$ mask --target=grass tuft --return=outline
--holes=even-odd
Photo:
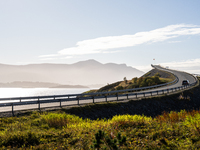
[[[183,110],[179,112],[172,111],[171,113],[163,112],[163,114],[153,118],[142,115],[120,115],[114,116],[110,119],[96,119],[98,120],[83,119],[74,115],[67,114],[61,111],[49,112],[43,112],[39,113],[35,112],[20,117],[0,118],[1,123],[0,138],[0,148],[3,149],[56,149],[125,149],[200,149],[200,110],[187,111]]]

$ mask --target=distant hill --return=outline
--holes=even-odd
[[[18,65],[10,65],[0,64],[0,83],[5,83],[18,81],[35,82],[46,82],[59,84],[66,85],[90,85],[99,84],[104,85],[108,83],[112,83],[121,80],[125,77],[128,79],[141,76],[143,72],[131,67],[129,67],[124,64],[117,64],[111,63],[103,64],[98,62],[94,60],[89,60],[85,61],[81,61],[73,64],[40,64]]]
[[[33,82],[21,81],[23,82],[19,81],[15,81],[15,82],[4,83],[0,83],[0,88],[8,88],[12,87],[17,88],[88,88],[90,87],[79,85],[63,85],[54,83],[40,82]]]

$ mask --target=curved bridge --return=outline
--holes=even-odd
[[[14,111],[23,110],[33,109],[37,109],[55,107],[61,107],[66,106],[83,104],[110,101],[134,100],[138,100],[138,98],[160,95],[171,93],[176,91],[185,89],[195,85],[199,82],[198,81],[196,77],[188,73],[180,71],[168,69],[162,67],[157,65],[152,65],[152,67],[169,72],[175,75],[176,79],[170,83],[153,86],[125,90],[121,90],[108,92],[95,93],[79,94],[58,95],[44,96],[26,97],[6,98],[1,98],[0,101],[0,108],[1,106],[0,112],[12,112],[13,116],[14,115]],[[182,86],[182,81],[184,80],[189,80],[190,84],[186,86]]]
[[[153,65],[151,66],[157,69],[173,73],[178,79],[178,81],[174,84],[166,87],[158,88],[161,89],[168,89],[172,88],[181,87],[182,85],[182,81],[184,80],[188,80],[190,84],[192,84],[196,83],[197,80],[196,77],[191,74],[181,71],[173,70],[164,68],[158,65]]]

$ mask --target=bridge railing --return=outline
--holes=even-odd
[[[115,95],[121,93],[128,93],[132,92],[141,91],[145,90],[152,89],[173,84],[177,83],[178,82],[178,78],[177,78],[175,74],[174,76],[176,77],[173,81],[167,83],[151,86],[143,87],[139,88],[127,89],[123,90],[119,90],[104,92],[87,93],[79,94],[75,94],[59,95],[42,96],[25,97],[21,97],[5,98],[0,98],[0,102],[2,101],[6,102],[5,101],[9,103],[9,102],[12,103],[20,102],[30,100],[37,100],[39,101],[43,99],[50,99],[54,98],[52,99],[61,98],[68,98],[66,99],[73,98],[84,97],[100,95],[112,95],[110,96]],[[1,107],[1,102],[0,105]]]
[[[196,85],[197,81],[193,83],[188,85],[176,87],[163,90],[147,91],[143,91],[132,93],[125,93],[113,95],[106,95],[106,94],[99,96],[93,96],[91,95],[86,97],[82,97],[82,96],[84,94],[80,94],[62,95],[47,96],[31,97],[21,97],[20,100],[17,98],[10,98],[9,101],[10,99],[14,100],[18,100],[18,102],[6,103],[0,103],[0,107],[6,107],[11,106],[12,108],[12,113],[14,116],[14,106],[31,105],[36,104],[39,106],[37,107],[40,111],[41,107],[41,104],[54,103],[59,103],[59,107],[65,106],[67,105],[62,105],[63,102],[68,102],[72,101],[79,105],[81,102],[82,101],[86,100],[87,101],[89,100],[93,102],[94,103],[99,99],[104,99],[100,101],[102,102],[105,101],[107,102],[109,98],[115,98],[116,101],[120,100],[121,97],[123,97],[123,101],[125,99],[134,99],[141,98],[149,96],[153,96],[163,94],[165,94],[188,88],[192,86]],[[46,108],[48,107],[44,107],[42,108]],[[81,97],[77,97],[80,96],[81,96]]]
[[[119,90],[104,92],[87,93],[79,94],[75,94],[59,95],[42,96],[25,97],[21,97],[5,98],[0,98],[0,102],[3,101],[7,101],[13,103],[13,101],[17,102],[21,102],[25,100],[36,100],[34,99],[40,100],[45,98],[46,99],[59,98],[63,97],[61,98],[66,98],[66,96],[69,100],[69,98],[78,97],[83,97],[99,95],[103,95],[107,94],[111,95],[115,95],[119,93],[123,93],[132,92],[141,91],[145,90],[152,89],[160,87],[169,85],[177,83],[179,80],[178,78],[173,72],[169,71],[168,72],[172,73],[175,77],[176,78],[172,81],[167,83],[151,86],[143,87],[139,88],[127,89],[123,90]],[[153,64],[152,67],[154,67]]]
[[[68,105],[71,105],[70,101],[71,102],[76,102],[73,105],[81,104],[86,103],[91,103],[107,101],[113,101],[113,99],[117,101],[120,100],[131,99],[144,98],[142,97],[153,96],[163,94],[165,94],[181,90],[188,88],[197,84],[198,80],[197,81],[193,83],[188,85],[171,88],[163,90],[145,91],[141,91],[143,90],[150,89],[163,86],[166,86],[173,83],[177,82],[178,78],[176,77],[177,78],[173,81],[169,83],[147,87],[132,89],[114,91],[106,92],[93,93],[77,94],[60,95],[42,96],[26,97],[6,98],[1,98],[0,101],[4,101],[4,103],[0,103],[0,107],[11,107],[12,114],[14,115],[14,108],[15,106],[36,105],[39,110],[42,108],[54,107],[56,106],[49,106],[41,107],[42,104],[54,103],[58,103],[59,105],[58,106],[60,107]],[[68,102],[68,104],[65,103]],[[111,99],[112,99],[112,100],[108,100]]]

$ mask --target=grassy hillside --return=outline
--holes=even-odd
[[[161,70],[155,69],[153,69],[151,70],[142,76],[143,77],[151,77],[157,75],[155,74],[159,74],[161,78],[167,78],[170,79],[168,78],[175,79],[175,76],[172,74],[168,72]]]

